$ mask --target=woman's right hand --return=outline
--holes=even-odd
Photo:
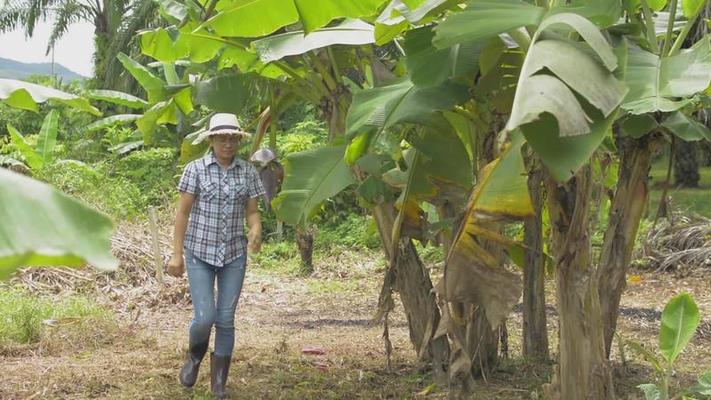
[[[181,277],[185,270],[184,260],[182,256],[174,255],[170,259],[167,264],[166,272],[170,275],[176,277]]]

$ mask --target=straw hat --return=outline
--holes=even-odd
[[[236,115],[228,113],[217,113],[210,118],[208,129],[200,134],[194,143],[198,143],[213,135],[238,135],[248,139],[252,134],[245,131],[243,131],[237,119]]]

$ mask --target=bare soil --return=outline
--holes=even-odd
[[[345,253],[316,258],[316,273],[310,278],[271,273],[268,265],[252,266],[248,273],[237,313],[235,351],[228,384],[232,399],[443,399],[447,397],[446,388],[437,386],[423,364],[418,361],[409,342],[407,324],[401,305],[390,317],[389,333],[393,346],[391,370],[387,369],[382,325],[373,325],[370,321],[375,311],[384,264],[377,253]],[[96,286],[96,299],[114,311],[118,322],[113,330],[97,333],[88,328],[79,336],[62,334],[61,327],[47,328],[39,344],[0,347],[0,399],[209,399],[209,363],[205,363],[195,388],[188,390],[181,388],[177,381],[177,372],[182,362],[192,309],[187,296],[185,279],[166,278],[166,285],[162,290],[155,281],[109,290]],[[665,302],[680,291],[688,291],[694,296],[702,314],[702,326],[681,358],[674,382],[676,386],[691,384],[698,374],[711,369],[711,278],[707,275],[680,277],[668,274],[638,272],[624,295],[619,326],[620,337],[643,343],[647,348],[656,349],[660,313]],[[528,362],[520,358],[521,307],[508,319],[509,355],[492,374],[481,380],[473,399],[536,399],[541,384],[551,380],[552,363]],[[643,360],[628,351],[622,356],[616,346],[613,356],[620,399],[642,399],[635,385],[652,381],[651,369]],[[557,320],[552,300],[549,309],[549,326],[552,350],[555,354]],[[548,298],[553,299],[552,282],[548,282]],[[315,347],[321,354],[308,354],[304,350]],[[90,276],[91,271],[72,271]]]

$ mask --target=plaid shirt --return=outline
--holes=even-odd
[[[191,210],[184,243],[184,247],[200,260],[218,267],[228,264],[243,254],[246,248],[247,242],[244,230],[245,211],[247,200],[264,194],[264,190],[256,169],[246,161],[236,158],[227,169],[221,168],[212,152],[203,157],[188,164],[185,169],[178,185],[178,191],[195,195],[195,199]]]

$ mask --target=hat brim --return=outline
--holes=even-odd
[[[198,144],[202,142],[206,139],[211,136],[218,135],[236,135],[241,136],[244,138],[249,138],[253,135],[251,133],[239,130],[231,129],[218,129],[220,130],[206,131],[202,132],[193,142],[193,144]]]

